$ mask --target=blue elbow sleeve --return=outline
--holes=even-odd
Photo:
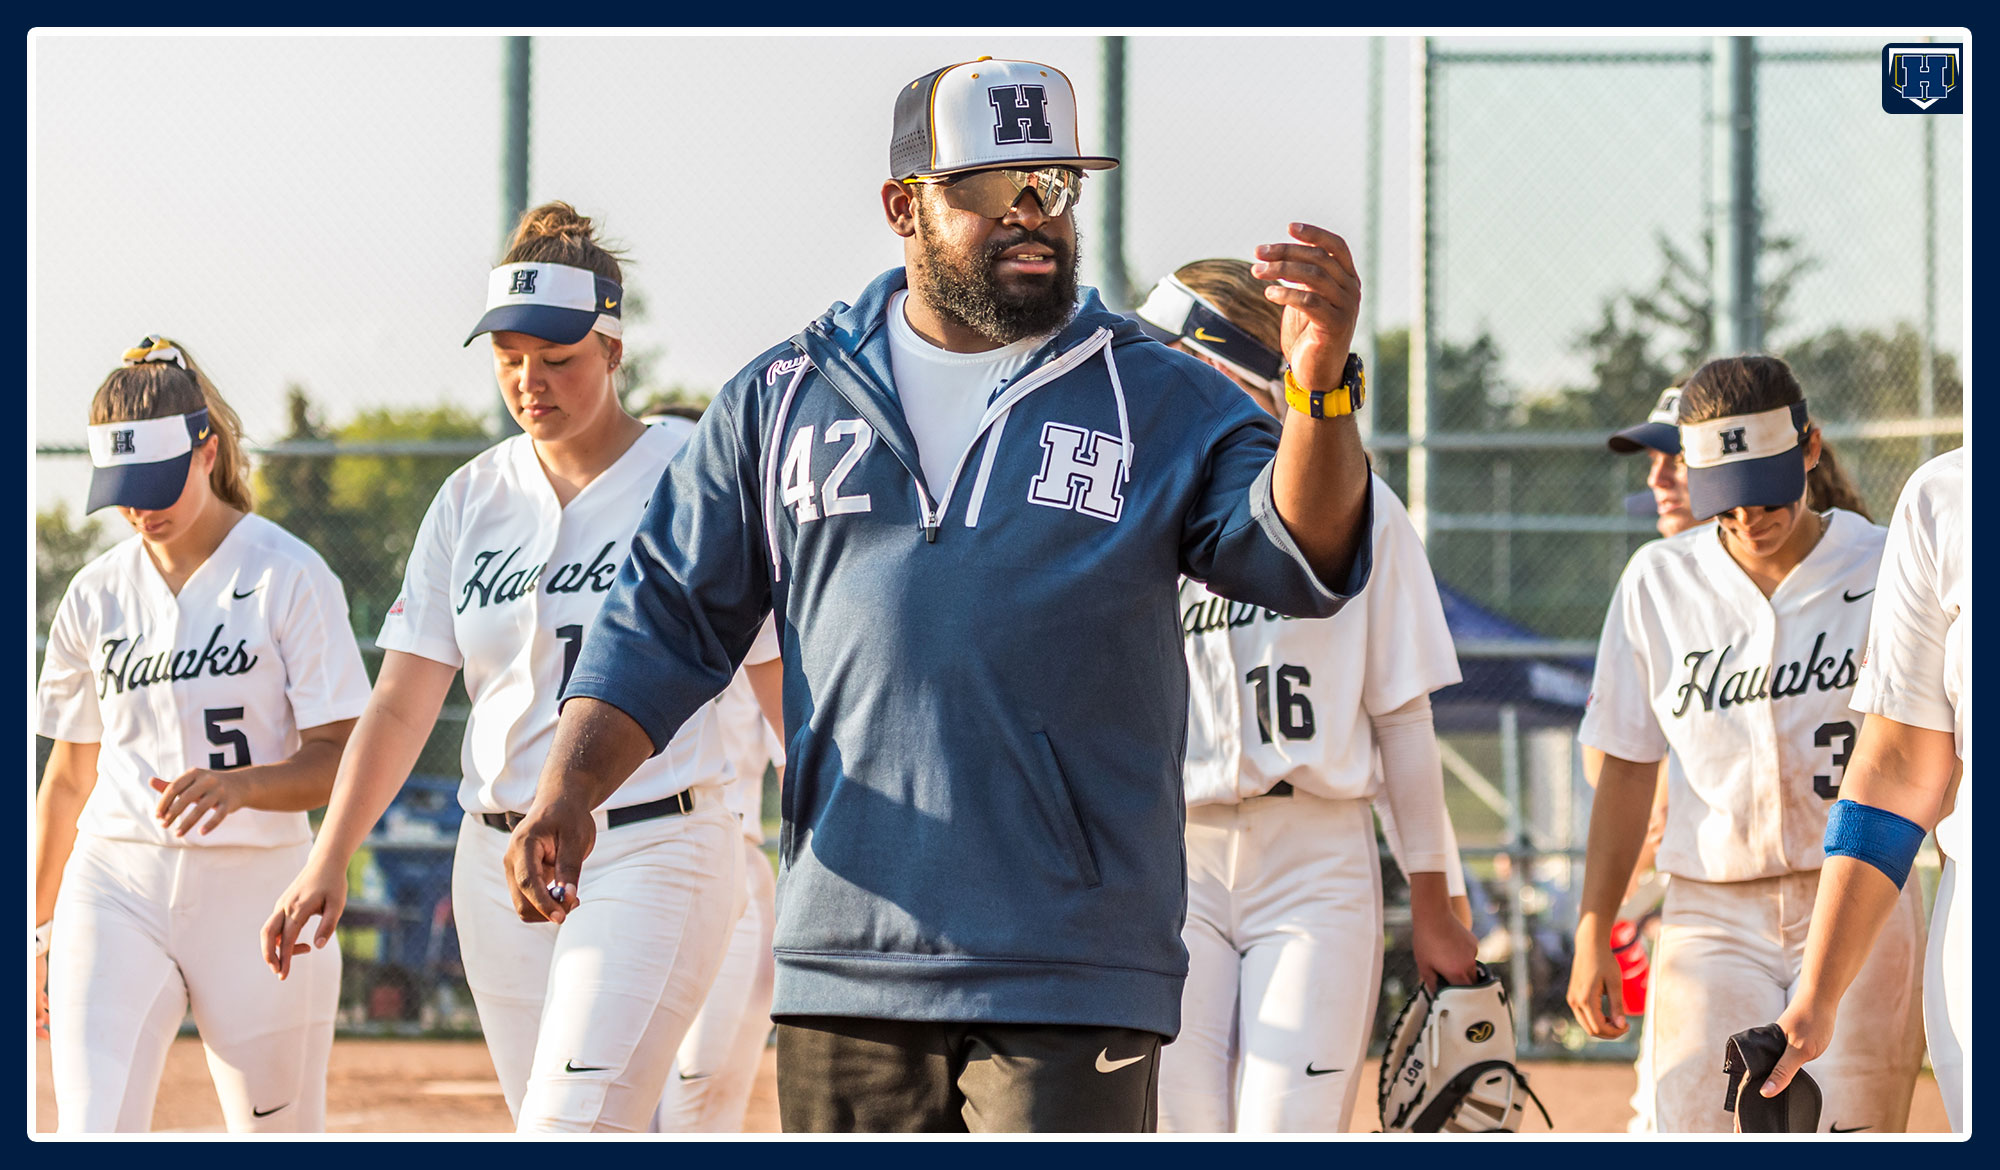
[[[1893,812],[1844,799],[1836,802],[1828,817],[1822,849],[1826,857],[1846,856],[1873,866],[1891,879],[1901,891],[1926,831],[1914,822]]]

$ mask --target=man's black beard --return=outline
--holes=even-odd
[[[933,311],[999,345],[1054,332],[1069,320],[1075,309],[1080,241],[1074,247],[1039,231],[1018,231],[992,239],[978,259],[953,257],[931,231],[928,221],[919,215],[917,225],[920,248],[918,265],[926,292],[926,302]],[[994,285],[993,269],[1003,251],[1027,243],[1039,243],[1051,249],[1056,269],[1050,278],[1022,294],[1007,294]]]

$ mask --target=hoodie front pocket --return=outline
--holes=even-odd
[[[1101,885],[1101,877],[1085,834],[1068,784],[1046,734],[1039,732],[1032,733],[1040,756],[1041,768],[1032,770],[1030,786],[1050,827],[1065,844],[1073,862],[1087,887],[1096,888]]]

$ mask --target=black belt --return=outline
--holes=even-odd
[[[696,808],[691,792],[685,790],[665,798],[647,803],[606,810],[607,827],[615,828],[660,817],[690,814]],[[479,813],[481,819],[487,826],[508,833],[525,817],[520,813]]]
[[[1289,797],[1294,795],[1294,788],[1289,782],[1281,780],[1261,795],[1269,797]]]

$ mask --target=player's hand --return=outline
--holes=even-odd
[[[36,955],[35,992],[36,1003],[35,1014],[36,1035],[46,1038],[48,1034],[49,1010],[47,991],[47,954]]]
[[[518,915],[524,922],[562,922],[567,912],[579,906],[577,894],[582,862],[594,846],[595,824],[589,809],[560,798],[545,803],[539,796],[513,830],[504,858],[508,888]]]
[[[1824,1053],[1834,1036],[1837,1003],[1822,1003],[1809,993],[1803,992],[1795,997],[1776,1021],[1786,1037],[1787,1045],[1770,1077],[1760,1089],[1760,1096],[1773,1097],[1788,1086],[1799,1068]]]
[[[163,794],[156,807],[156,819],[171,829],[176,837],[184,837],[201,819],[204,813],[210,814],[201,829],[203,835],[210,833],[232,812],[244,806],[245,790],[240,778],[226,772],[195,768],[183,773],[171,783],[156,777],[151,780],[153,788]]]
[[[1266,298],[1284,306],[1282,321],[1282,347],[1293,368],[1294,380],[1309,390],[1331,390],[1339,385],[1355,332],[1362,292],[1357,268],[1347,244],[1340,236],[1311,224],[1292,223],[1288,232],[1297,243],[1260,244],[1251,272],[1261,280],[1282,281],[1298,287],[1275,285],[1265,288]]]
[[[273,912],[260,931],[261,952],[266,965],[282,980],[288,977],[293,958],[324,946],[333,936],[344,909],[347,890],[345,863],[336,866],[314,854],[305,867],[279,898]],[[300,941],[306,922],[315,917],[320,920],[310,945]]]
[[[1441,976],[1447,984],[1470,985],[1477,976],[1477,938],[1456,918],[1449,913],[1413,915],[1412,951],[1421,981],[1435,993]]]
[[[1602,1039],[1612,1039],[1624,1035],[1629,1026],[1623,1007],[1623,976],[1609,944],[1608,935],[1602,935],[1591,923],[1579,924],[1575,940],[1573,965],[1566,999],[1577,1019],[1589,1035]]]

